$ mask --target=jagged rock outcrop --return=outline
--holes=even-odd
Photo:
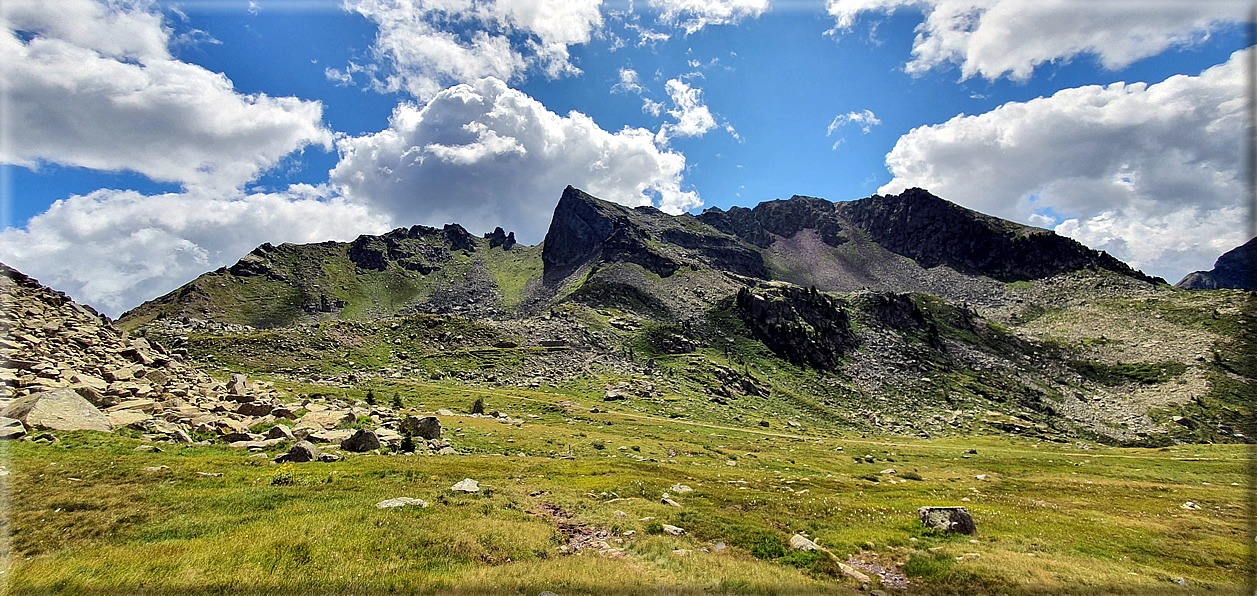
[[[509,250],[516,245],[516,240],[513,232],[507,233],[500,227],[495,227],[493,232],[484,234],[484,238],[489,240],[490,249],[500,246],[505,250]]]
[[[1216,289],[1240,289],[1257,290],[1257,271],[1253,271],[1253,265],[1257,263],[1257,238],[1253,238],[1244,244],[1221,255],[1216,261],[1212,270],[1191,272],[1175,285],[1180,288],[1193,290]]]
[[[783,358],[799,365],[829,371],[836,369],[843,355],[858,346],[858,341],[852,330],[849,316],[839,301],[814,289],[785,286],[761,291],[742,289],[736,295],[735,304],[739,314],[758,339]]]
[[[805,228],[816,229],[823,242],[831,246],[837,246],[847,241],[843,224],[836,215],[834,203],[818,198],[795,195],[791,199],[762,202],[753,209],[735,207],[726,212],[714,207],[705,211],[697,218],[721,231],[736,236],[765,249],[772,244],[774,237],[790,238]]]

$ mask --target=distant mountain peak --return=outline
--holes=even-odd
[[[1180,288],[1197,290],[1204,289],[1242,289],[1257,290],[1257,277],[1251,267],[1257,263],[1257,236],[1242,245],[1223,254],[1215,262],[1213,269],[1209,271],[1197,271],[1189,274],[1175,285]]]

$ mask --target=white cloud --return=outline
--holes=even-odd
[[[602,25],[601,0],[345,0],[345,8],[358,13],[378,24],[379,31],[372,49],[379,62],[392,68],[392,73],[381,80],[372,72],[366,71],[371,85],[386,91],[403,90],[421,101],[429,99],[450,84],[469,82],[488,76],[509,81],[519,79],[532,67],[552,78],[581,72],[570,61],[569,46],[588,43],[594,32]],[[335,71],[337,79],[354,72]]]
[[[635,70],[630,68],[619,68],[619,82],[611,88],[613,92],[641,94],[644,90],[640,83],[639,76]]]
[[[456,222],[477,233],[499,226],[515,231],[522,242],[540,242],[563,187],[571,184],[604,199],[634,206],[653,204],[675,214],[702,204],[696,192],[682,190],[685,156],[658,148],[650,130],[627,128],[614,133],[601,129],[590,117],[574,111],[565,116],[555,115],[534,99],[496,79],[488,78],[443,90],[422,107],[406,104],[396,107],[386,131],[338,141],[342,157],[330,177],[351,198],[363,202],[405,224],[422,223],[432,225]]]
[[[0,23],[0,80],[5,81],[3,135],[0,145],[0,162],[36,168],[42,161],[108,171],[132,170],[155,180],[177,182],[189,187],[237,188],[278,163],[283,156],[313,143],[331,149],[332,134],[323,126],[321,103],[236,93],[227,77],[172,58],[169,52],[170,32],[144,2],[99,3],[92,0],[66,0],[55,3],[33,0],[6,0]]]
[[[659,21],[668,25],[683,28],[687,34],[692,34],[710,25],[736,24],[747,18],[757,18],[769,9],[770,0],[648,0],[650,8],[660,11]]]
[[[648,98],[642,97],[643,102],[642,111],[656,117],[660,116],[663,111],[665,106],[662,102],[655,101]]]
[[[55,202],[46,212],[31,219],[25,229],[10,228],[0,232],[0,251],[4,262],[112,316],[169,291],[207,271],[232,263],[263,242],[309,242],[353,239],[358,233],[379,233],[389,229],[387,218],[370,214],[365,207],[331,196],[327,186],[297,185],[282,193],[240,194],[227,198],[195,192],[152,195],[105,189]]]
[[[856,124],[860,126],[863,133],[868,134],[871,130],[871,126],[876,126],[882,124],[872,111],[866,109],[859,112],[854,111],[836,116],[831,122],[827,128],[826,136],[832,135],[837,129],[848,124]]]
[[[1076,0],[827,0],[827,9],[835,20],[834,35],[850,30],[862,13],[891,13],[902,7],[920,8],[925,13],[924,22],[919,25],[907,72],[920,73],[948,63],[960,64],[963,79],[978,75],[991,80],[1006,76],[1025,81],[1041,63],[1067,60],[1080,55],[1094,55],[1106,69],[1119,69],[1142,58],[1157,55],[1168,48],[1193,45],[1224,24],[1243,21],[1249,3],[1230,0],[1204,0],[1147,2]]]
[[[716,120],[702,99],[701,90],[691,86],[679,79],[671,79],[664,85],[673,106],[668,112],[676,122],[664,123],[657,134],[657,142],[664,143],[675,137],[692,137],[701,136],[717,126]]]
[[[1197,76],[1176,75],[1154,85],[1121,83],[1065,89],[1049,97],[1005,104],[989,112],[973,116],[960,115],[944,123],[916,128],[900,138],[885,160],[895,178],[879,192],[894,192],[917,185],[970,208],[1038,226],[1059,222],[1055,229],[1173,282],[1192,270],[1210,268],[1215,257],[1244,241],[1239,225],[1244,188],[1241,182],[1245,101],[1243,88],[1245,51]]]

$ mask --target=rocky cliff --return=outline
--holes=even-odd
[[[1191,272],[1175,285],[1180,288],[1195,290],[1220,289],[1240,289],[1257,290],[1257,273],[1252,269],[1257,260],[1257,238],[1253,238],[1244,244],[1225,253],[1217,259],[1212,270]]]

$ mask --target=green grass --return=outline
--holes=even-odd
[[[1183,363],[1171,361],[1166,362],[1132,363],[1111,365],[1099,362],[1087,361],[1072,361],[1068,364],[1086,379],[1105,385],[1116,386],[1131,382],[1146,384],[1153,384],[1165,382],[1186,372],[1187,366]]]
[[[436,591],[552,590],[561,593],[700,593],[855,593],[827,557],[798,553],[785,546],[791,534],[804,531],[843,560],[866,550],[904,567],[913,594],[1042,593],[1108,594],[1168,590],[1173,576],[1218,593],[1237,593],[1244,550],[1234,536],[1241,531],[1243,446],[1185,445],[1164,449],[1089,449],[1017,439],[982,438],[884,441],[811,430],[806,434],[656,416],[562,392],[486,390],[409,382],[377,386],[377,393],[398,390],[425,409],[464,410],[474,395],[517,418],[533,414],[523,426],[461,416],[442,420],[459,456],[348,455],[342,462],[299,464],[285,470],[231,448],[163,445],[163,453],[135,452],[139,439],[93,433],[61,433],[58,444],[9,443],[3,488],[10,493],[11,593],[251,592],[368,593],[417,589]],[[610,530],[625,558],[565,554],[556,548],[567,541],[552,518],[536,514],[543,502],[563,508],[577,524]],[[979,526],[978,543],[925,530],[915,518],[918,506],[959,504],[968,506]],[[376,510],[373,503],[397,496],[421,497],[432,505],[425,509]],[[488,490],[476,495],[454,495],[447,488],[464,477],[476,478]],[[695,491],[676,495],[680,509],[658,502],[678,482]],[[612,411],[565,410],[554,403],[572,400]],[[684,536],[652,535],[664,523],[686,528]],[[899,475],[875,475],[886,466],[898,468]],[[1179,508],[1188,499],[1201,505],[1197,511]],[[981,557],[954,561],[969,552]]]

